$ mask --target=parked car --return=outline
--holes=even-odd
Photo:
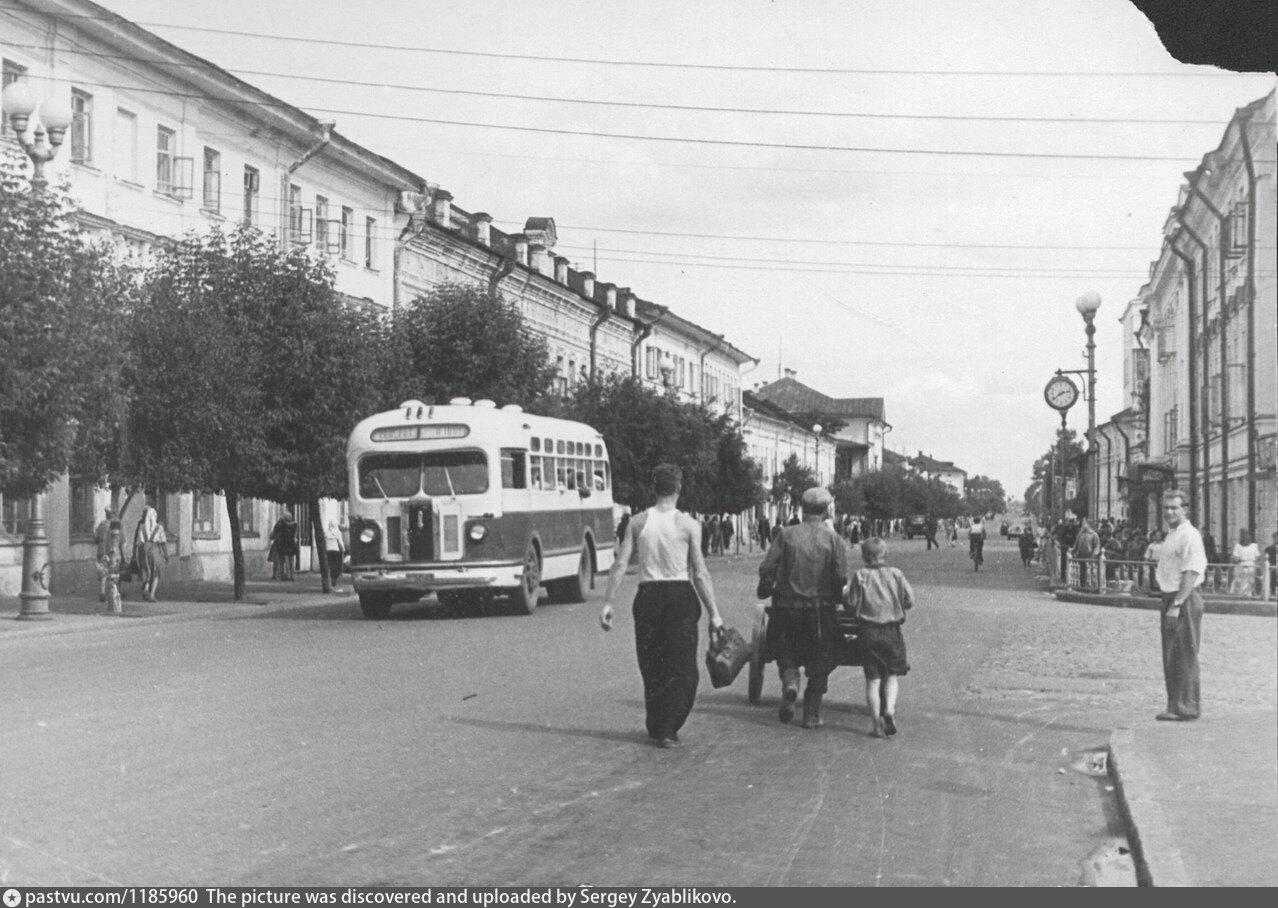
[[[924,536],[926,533],[926,515],[915,515],[908,518],[905,523],[904,530],[905,538],[908,540],[918,536]]]

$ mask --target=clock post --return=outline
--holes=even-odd
[[[1064,459],[1063,444],[1068,410],[1078,401],[1079,392],[1077,386],[1061,369],[1049,380],[1044,390],[1044,398],[1048,405],[1060,413],[1061,426],[1058,431],[1057,456],[1060,466],[1054,472],[1052,487],[1052,515],[1058,524],[1064,517]],[[1060,503],[1059,514],[1056,505],[1058,498]],[[1057,489],[1058,484],[1062,489]]]

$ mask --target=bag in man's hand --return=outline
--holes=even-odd
[[[705,660],[713,688],[721,688],[732,684],[743,668],[749,661],[751,653],[750,645],[738,630],[724,627],[716,633],[712,630]]]

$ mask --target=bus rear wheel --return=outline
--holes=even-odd
[[[359,596],[360,608],[365,618],[373,620],[384,620],[389,616],[392,605],[391,597],[387,593],[371,592],[361,592]]]
[[[510,591],[511,609],[517,614],[532,615],[537,607],[541,580],[541,563],[535,545],[530,541],[527,545],[523,559],[523,566],[519,585]]]

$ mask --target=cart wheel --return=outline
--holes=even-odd
[[[766,611],[760,609],[753,628],[751,644],[751,653],[749,665],[748,688],[748,699],[750,703],[756,705],[760,702],[764,678],[764,664],[762,656],[763,646],[766,633],[767,617]]]

